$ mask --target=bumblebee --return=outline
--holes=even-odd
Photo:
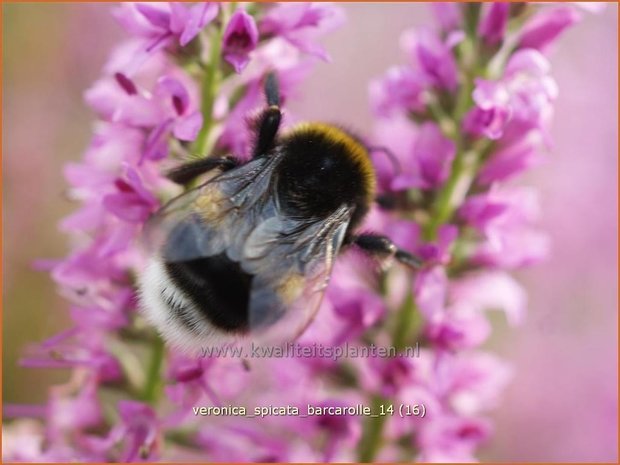
[[[337,254],[351,246],[384,260],[391,257],[412,268],[420,267],[419,259],[396,247],[390,239],[380,235],[356,232],[375,198],[376,181],[368,147],[351,133],[339,127],[323,123],[302,123],[280,136],[279,129],[282,115],[276,79],[271,73],[265,81],[266,107],[256,119],[252,158],[244,163],[233,157],[209,157],[180,166],[168,174],[171,180],[182,185],[208,177],[205,182],[166,203],[147,223],[146,234],[153,251],[140,282],[141,310],[169,343],[188,351],[207,345],[221,344],[243,339],[260,340],[267,333],[282,342],[292,340],[303,332],[317,311]]]

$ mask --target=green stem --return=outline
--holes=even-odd
[[[475,150],[460,151],[454,159],[450,175],[437,197],[433,209],[433,213],[424,230],[425,239],[430,241],[435,239],[439,227],[450,219],[454,211],[462,202],[474,179],[477,170],[479,155]]]
[[[466,37],[459,46],[459,61],[460,67],[463,71],[463,82],[460,89],[453,116],[457,125],[471,103],[471,97],[479,52],[479,43],[477,35],[477,30],[482,4],[478,2],[470,2],[462,5]]]
[[[374,461],[374,459],[382,444],[382,434],[383,428],[387,419],[387,415],[380,415],[377,417],[368,417],[365,424],[363,437],[360,443],[359,454],[359,461],[362,463],[369,463]],[[377,394],[373,396],[371,406],[372,412],[375,413],[379,412],[381,405],[385,405],[387,401],[383,396]]]
[[[473,147],[469,147],[457,129],[454,137],[457,153],[451,167],[449,178],[439,192],[433,205],[429,222],[424,227],[424,238],[429,241],[435,240],[439,227],[450,219],[455,210],[463,201],[475,177],[481,156],[481,152],[486,149],[488,142],[484,138]],[[460,66],[462,70],[462,82],[452,115],[453,126],[460,127],[464,116],[472,104],[472,97],[475,76],[480,75],[478,51],[479,44],[476,34],[476,30],[480,12],[480,5],[474,3],[464,4],[467,36],[460,46]]]
[[[417,317],[418,315],[412,292],[409,292],[403,304],[397,313],[393,330],[393,345],[397,352],[402,351],[407,345],[408,341],[411,341],[414,336],[418,326],[419,321]]]
[[[161,393],[161,389],[163,385],[162,381],[161,372],[163,364],[165,351],[165,346],[163,340],[158,336],[156,340],[153,344],[150,364],[148,370],[143,392],[141,397],[146,402],[153,404],[157,401]]]
[[[472,96],[474,85],[474,79],[477,71],[476,66],[478,51],[478,44],[475,38],[467,37],[460,45],[460,52],[461,57],[460,62],[462,70],[462,81],[457,98],[453,114],[454,123],[459,123],[473,101]]]
[[[403,350],[407,344],[412,338],[418,326],[417,311],[412,293],[409,293],[396,315],[392,338],[394,347],[398,353]],[[359,451],[359,461],[365,463],[372,462],[380,448],[382,443],[382,433],[386,420],[386,416],[368,417],[364,426],[364,432]],[[390,399],[384,397],[376,393],[372,399],[372,409],[373,413],[379,412],[380,406],[390,403]]]
[[[194,149],[196,154],[201,157],[208,157],[209,141],[209,135],[214,124],[213,113],[213,108],[220,79],[221,44],[225,25],[225,21],[222,21],[222,26],[215,30],[210,41],[210,52],[209,61],[206,65],[206,69],[203,76],[201,88],[201,93],[202,97],[201,104],[201,110],[203,118],[203,124],[201,129],[194,144]]]
[[[466,33],[469,37],[474,37],[477,32],[477,26],[479,21],[482,4],[481,2],[469,2],[462,5],[463,11],[464,24],[464,28]]]
[[[438,100],[434,95],[428,99],[427,106],[428,110],[439,126],[445,136],[451,139],[456,139],[458,129],[452,117],[445,112]]]

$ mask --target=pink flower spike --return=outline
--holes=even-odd
[[[259,34],[254,18],[242,9],[238,9],[232,16],[228,24],[224,33],[222,52],[225,60],[231,64],[238,74],[248,65],[250,59],[249,55],[257,46]]]

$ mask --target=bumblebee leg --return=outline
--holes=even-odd
[[[269,73],[266,78],[265,83],[265,91],[267,102],[269,106],[280,106],[280,99],[279,88],[277,78],[274,73]]]
[[[258,119],[256,144],[253,151],[253,156],[255,157],[263,155],[273,148],[278,130],[280,125],[282,115],[279,107],[280,99],[277,81],[275,75],[272,73],[267,76],[265,83],[265,93],[268,106],[262,113]]]
[[[353,243],[357,245],[362,250],[369,254],[383,259],[393,257],[402,264],[414,269],[419,269],[423,264],[421,259],[397,247],[388,237],[372,234],[361,234],[353,238]]]
[[[187,163],[175,168],[167,173],[166,177],[177,184],[185,184],[193,180],[197,177],[214,169],[219,169],[226,171],[238,166],[239,162],[235,159],[230,157],[208,157]]]

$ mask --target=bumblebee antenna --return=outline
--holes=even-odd
[[[272,106],[279,107],[280,105],[279,85],[278,84],[277,78],[274,72],[270,72],[267,76],[265,82],[265,93],[268,106]]]
[[[379,152],[383,153],[388,156],[389,159],[393,166],[394,170],[397,174],[402,174],[402,165],[398,159],[390,149],[384,146],[373,146],[367,148],[371,152]]]

